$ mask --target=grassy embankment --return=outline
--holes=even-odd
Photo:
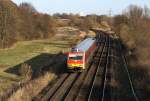
[[[0,51],[0,92],[2,92],[6,89],[10,87],[18,82],[23,79],[23,78],[17,75],[12,73],[6,72],[6,70],[12,67],[15,67],[16,65],[28,60],[39,55],[43,53],[46,53],[55,54],[63,50],[66,51],[72,46],[74,42],[73,40],[76,40],[75,36],[68,36],[63,37],[54,37],[50,39],[44,40],[39,40],[29,41],[19,42],[9,49],[1,50]],[[40,58],[33,62],[36,62],[32,64],[38,64],[36,63],[41,62],[49,58],[45,56],[45,57]]]

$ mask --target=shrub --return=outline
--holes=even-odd
[[[31,79],[32,77],[32,70],[31,66],[25,63],[21,64],[21,67],[19,69],[19,74],[22,76],[28,78],[26,79]]]

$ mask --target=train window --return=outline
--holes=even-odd
[[[69,57],[70,60],[82,60],[83,57],[81,56],[76,56],[72,57]]]

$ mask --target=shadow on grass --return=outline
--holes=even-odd
[[[64,54],[59,53],[57,54],[52,54],[44,53],[42,54],[41,54],[35,57],[31,58],[31,59],[24,62],[25,63],[31,66],[32,70],[32,77],[35,78],[39,76],[46,71],[52,72],[53,73],[57,75],[58,75],[63,72],[65,72],[65,61],[66,55]],[[5,72],[14,74],[19,75],[19,68],[20,68],[22,63],[19,64],[6,70]]]

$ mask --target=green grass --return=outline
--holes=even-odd
[[[17,64],[25,61],[26,60],[38,55],[42,53],[58,53],[60,51],[64,50],[68,48],[70,43],[69,42],[68,40],[62,40],[55,42],[53,41],[57,41],[53,39],[51,40],[47,40],[31,41],[17,43],[17,45],[14,45],[16,46],[12,48],[7,50],[1,51],[0,52],[0,66],[7,67],[17,65]]]
[[[68,49],[72,43],[73,38],[71,37],[61,38],[53,37],[53,38],[45,40],[39,40],[29,41],[19,42],[9,49],[1,50],[0,51],[0,81],[2,78],[2,82],[0,82],[0,92],[6,88],[10,87],[17,82],[23,78],[18,76],[12,73],[4,72],[8,69],[14,67],[19,64],[24,62],[25,61],[29,60],[34,57],[39,56],[41,55],[39,54],[46,53],[55,54],[63,50],[68,50]],[[41,62],[45,60],[44,59],[40,59],[36,60],[30,62],[34,62],[30,64],[34,64],[38,67],[36,64]]]

